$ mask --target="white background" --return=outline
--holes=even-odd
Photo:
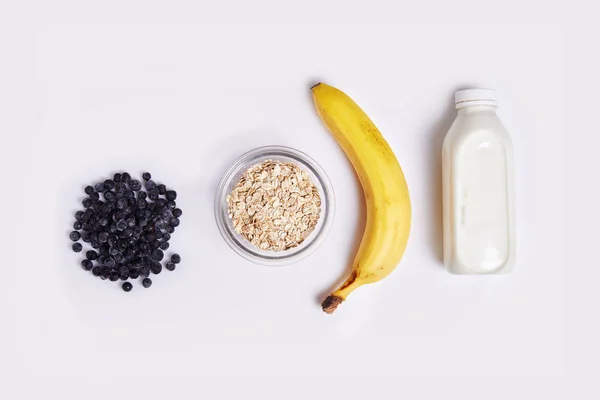
[[[203,24],[87,24],[47,23],[25,33],[19,47],[22,65],[13,69],[27,74],[31,124],[9,144],[18,156],[16,173],[20,174],[17,239],[35,235],[32,241],[16,240],[14,250],[21,257],[9,273],[9,375],[18,379],[124,377],[243,376],[556,377],[566,375],[565,318],[565,82],[566,36],[558,25],[418,25],[362,23],[332,24]],[[456,89],[475,85],[496,88],[500,94],[500,116],[513,136],[517,161],[518,263],[512,276],[458,277],[446,273],[441,266],[440,142],[453,118],[452,95]],[[282,269],[249,264],[230,250],[219,235],[214,222],[212,203],[216,185],[228,165],[241,153],[264,144],[289,145],[311,154],[329,174],[337,194],[336,224],[322,247],[308,259]],[[399,268],[383,282],[359,289],[330,317],[321,312],[317,302],[341,278],[352,259],[362,225],[362,195],[348,161],[314,114],[308,87],[318,79],[336,86],[350,94],[374,120],[398,156],[410,186],[414,212],[410,246]],[[78,267],[78,257],[70,251],[67,235],[84,184],[122,168],[135,172],[150,170],[156,178],[177,189],[184,216],[171,244],[184,260],[174,273],[163,272],[148,291],[138,285],[127,295],[114,284],[93,279]]]

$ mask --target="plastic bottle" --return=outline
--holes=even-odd
[[[457,274],[481,274],[508,273],[514,268],[516,253],[514,196],[514,163],[512,142],[509,135],[496,114],[497,98],[494,90],[482,89],[469,89],[456,92],[455,97],[457,116],[445,138],[442,151],[444,264],[449,272]]]

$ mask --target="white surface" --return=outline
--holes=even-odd
[[[25,49],[34,78],[35,127],[31,133],[14,137],[25,171],[22,193],[20,237],[36,228],[35,248],[20,240],[14,250],[23,255],[14,276],[9,302],[12,308],[11,373],[21,376],[172,376],[205,375],[553,376],[565,373],[564,284],[564,50],[561,30],[545,27],[496,26],[480,36],[470,35],[471,27],[361,25],[193,26],[49,25],[37,31]],[[501,118],[513,136],[516,156],[518,262],[513,275],[464,277],[447,274],[441,265],[441,141],[454,117],[453,93],[461,87],[489,86],[499,90]],[[336,220],[328,239],[316,253],[300,263],[284,268],[260,267],[244,261],[225,245],[215,226],[212,203],[218,181],[230,163],[244,151],[266,144],[288,145],[306,152],[320,163],[331,177],[337,196]],[[410,187],[414,213],[410,244],[400,266],[386,281],[360,289],[331,317],[321,313],[317,302],[341,278],[351,259],[360,234],[362,200],[359,186],[344,155],[320,123],[312,107],[309,86],[318,79],[339,87],[353,97],[375,121],[398,156]],[[118,170],[146,171],[177,189],[184,216],[171,244],[184,258],[178,271],[160,274],[151,289],[124,294],[116,285],[94,279],[82,271],[66,237],[84,184]],[[459,45],[454,38],[469,34],[469,45]],[[49,197],[41,201],[34,196],[42,189]]]
[[[513,270],[516,256],[514,158],[512,140],[496,114],[497,106],[475,104],[469,101],[469,106],[458,108],[457,116],[443,142],[442,159],[443,225],[444,263],[449,272],[459,274],[475,274],[508,273]],[[492,98],[484,93],[483,98]]]

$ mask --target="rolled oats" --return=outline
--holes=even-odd
[[[321,203],[319,192],[306,172],[294,164],[268,160],[263,163],[252,166],[245,172],[231,192],[227,197],[228,215],[232,220],[236,231],[253,245],[263,250],[278,251],[290,249],[301,244],[315,228],[320,217]]]

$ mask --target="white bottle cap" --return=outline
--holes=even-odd
[[[497,96],[495,90],[489,89],[473,88],[475,89],[470,89],[460,90],[455,93],[455,104],[457,109],[467,106],[478,105],[486,105],[497,106]]]

